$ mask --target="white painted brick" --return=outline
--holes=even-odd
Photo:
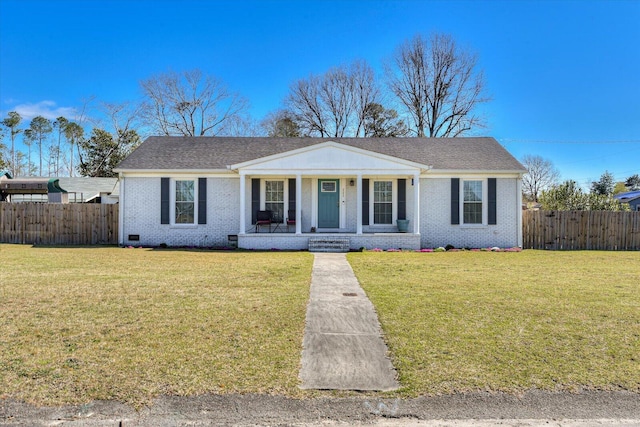
[[[239,230],[239,180],[235,178],[207,178],[207,224],[200,225],[174,226],[160,223],[160,187],[161,177],[127,177],[124,181],[125,185],[123,205],[124,209],[124,217],[123,232],[125,245],[135,245],[156,246],[164,243],[170,246],[227,246],[229,234],[237,234]],[[128,234],[137,234],[141,237],[139,242],[128,240]]]
[[[450,206],[451,198],[450,179],[444,178],[442,179],[421,179],[421,225],[422,247],[427,248],[434,248],[450,244],[456,247],[464,247],[477,248],[498,246],[499,247],[513,247],[518,245],[518,215],[521,215],[521,207],[517,205],[517,179],[497,179],[497,224],[478,227],[468,227],[450,224]]]
[[[517,202],[517,179],[497,179],[497,224],[481,227],[467,227],[450,224],[450,179],[421,178],[421,210],[420,235],[397,233],[396,225],[385,228],[364,226],[365,235],[355,236],[357,211],[357,188],[346,185],[346,232],[351,233],[351,249],[363,247],[370,249],[377,247],[384,249],[395,248],[432,248],[449,244],[459,247],[517,246],[518,230],[518,216],[521,212]],[[160,225],[160,177],[126,177],[123,184],[124,192],[121,207],[124,211],[123,232],[124,244],[156,246],[165,243],[170,246],[224,246],[228,244],[227,235],[239,233],[239,177],[209,177],[207,181],[207,225],[182,226]],[[240,247],[260,249],[307,249],[309,235],[295,236],[291,233],[275,233],[269,236],[241,236],[239,241]],[[309,233],[311,226],[311,190],[314,180],[310,178],[302,178],[302,232]],[[247,178],[245,206],[246,232],[251,234],[251,180]],[[413,222],[413,188],[409,178],[407,184],[407,218]],[[128,241],[128,234],[140,234],[140,242]],[[409,231],[413,230],[410,222]]]

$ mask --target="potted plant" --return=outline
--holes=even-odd
[[[398,232],[405,233],[408,231],[409,221],[408,219],[397,219],[397,224]]]

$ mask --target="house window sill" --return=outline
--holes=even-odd
[[[460,228],[471,229],[483,229],[488,228],[488,225],[486,224],[460,224]]]
[[[194,229],[198,228],[198,225],[196,224],[171,224],[170,227],[172,229]]]

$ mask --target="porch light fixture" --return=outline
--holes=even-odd
[[[411,180],[411,184],[413,187],[414,183],[414,178],[412,178]]]
[[[353,187],[355,184],[354,179],[350,179],[349,184],[349,185]]]

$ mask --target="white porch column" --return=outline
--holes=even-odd
[[[357,188],[357,204],[356,202],[357,210],[357,223],[356,234],[361,235],[363,231],[362,222],[362,196],[363,192],[362,183],[362,174],[357,172],[357,180],[356,184]]]
[[[296,223],[296,229],[295,231],[296,235],[302,234],[301,229],[302,226],[301,221],[301,216],[302,194],[302,177],[299,172],[296,176],[296,215],[295,219]]]
[[[239,234],[244,235],[245,231],[246,197],[246,176],[244,172],[240,172],[240,201],[239,230]]]
[[[413,230],[414,234],[420,234],[420,173],[418,172],[413,175],[414,199],[414,222],[413,220],[414,225]]]

